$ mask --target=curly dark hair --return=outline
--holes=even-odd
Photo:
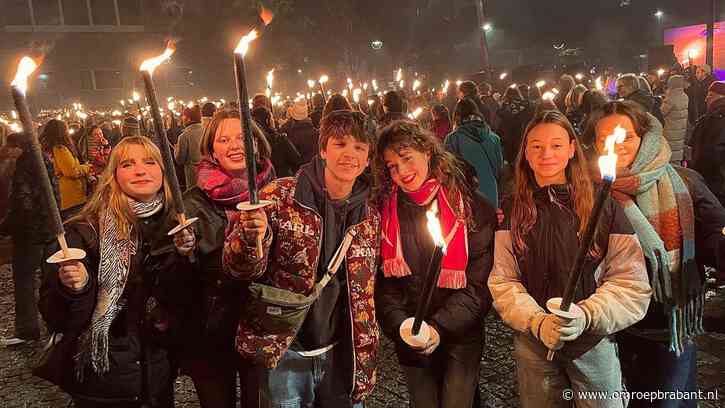
[[[471,223],[471,205],[474,193],[465,176],[463,167],[457,158],[451,153],[446,151],[441,143],[433,134],[414,122],[401,120],[393,122],[381,130],[378,136],[378,140],[373,168],[375,177],[374,199],[380,206],[390,197],[394,184],[384,160],[384,150],[391,149],[397,153],[407,148],[430,154],[429,170],[431,176],[436,178],[447,189],[449,201],[454,202],[459,193],[464,198],[464,214],[456,214]]]

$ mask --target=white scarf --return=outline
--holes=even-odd
[[[100,260],[97,279],[98,284],[97,299],[96,305],[91,318],[91,323],[79,338],[77,352],[75,356],[76,370],[79,380],[83,382],[83,370],[89,362],[96,374],[103,374],[109,371],[110,366],[108,353],[109,331],[114,319],[126,305],[118,303],[124,291],[130,269],[130,262],[137,249],[137,234],[132,227],[129,233],[129,238],[123,238],[119,236],[119,230],[115,219],[111,213],[107,211],[100,216]],[[161,211],[164,205],[163,195],[159,194],[150,202],[139,202],[129,198],[129,204],[135,215],[139,218],[147,218]]]

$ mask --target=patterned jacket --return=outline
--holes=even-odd
[[[231,229],[226,239],[223,254],[223,262],[226,273],[233,278],[261,283],[309,296],[315,283],[322,242],[323,223],[319,214],[302,204],[295,197],[297,178],[282,178],[274,181],[260,191],[260,199],[272,201],[272,205],[265,208],[268,217],[269,227],[263,245],[263,258],[257,260],[254,247],[249,245],[241,238],[237,215],[230,220]],[[375,309],[373,291],[375,284],[375,273],[379,260],[380,234],[380,215],[374,207],[367,205],[364,221],[349,228],[354,236],[346,257],[347,278],[353,350],[352,362],[353,372],[352,399],[359,402],[370,394],[376,381],[376,358],[379,341],[379,328],[375,319]],[[284,335],[273,335],[259,332],[259,324],[254,321],[265,317],[261,316],[242,315],[237,332],[236,349],[242,356],[268,368],[276,366],[297,335],[294,331]]]

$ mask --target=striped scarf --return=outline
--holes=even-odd
[[[90,325],[80,336],[78,342],[78,350],[75,356],[76,371],[79,381],[83,381],[85,367],[90,364],[96,374],[103,374],[109,371],[109,331],[114,319],[125,306],[121,300],[130,270],[131,257],[136,254],[137,246],[137,233],[132,228],[129,238],[123,238],[119,236],[118,226],[111,212],[107,211],[101,215],[100,230],[100,261],[97,280],[98,284],[96,305],[92,315]],[[147,218],[157,213],[163,209],[164,203],[162,194],[158,194],[156,198],[149,203],[139,202],[129,198],[129,204],[135,215],[139,218]]]
[[[639,239],[650,270],[650,281],[656,301],[664,305],[669,315],[669,349],[679,355],[689,339],[704,332],[701,324],[704,307],[704,287],[695,262],[695,223],[693,202],[685,183],[670,163],[671,151],[663,136],[661,127],[656,127],[643,137],[638,153],[630,168],[619,172],[612,188],[612,195],[622,206]],[[672,268],[671,252],[680,254],[680,264]]]

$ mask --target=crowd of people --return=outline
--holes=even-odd
[[[253,97],[250,124],[256,150],[246,152],[238,105],[192,104],[183,110],[180,124],[171,115],[164,125],[172,148],[186,215],[200,220],[170,237],[177,210],[160,150],[151,140],[151,125],[130,114],[119,125],[95,116],[74,127],[56,117],[41,124],[39,138],[70,246],[86,251],[86,258],[53,266],[43,260],[58,249],[34,170],[27,137],[4,129],[0,154],[1,229],[14,243],[15,334],[1,340],[7,347],[40,340],[43,322],[51,335],[48,354],[33,372],[63,388],[77,407],[173,407],[176,376],[191,376],[202,407],[340,407],[362,407],[375,386],[380,332],[392,340],[414,407],[471,407],[479,403],[478,382],[487,314],[493,309],[513,331],[519,395],[523,407],[568,407],[563,390],[641,393],[629,401],[573,399],[578,407],[696,407],[696,400],[650,401],[642,393],[697,391],[696,336],[703,333],[706,269],[725,281],[725,82],[713,80],[709,66],[684,71],[614,77],[599,89],[563,74],[554,93],[542,94],[539,84],[517,84],[497,90],[490,84],[463,80],[451,94],[420,95],[395,88],[362,104],[339,94],[300,99],[280,108],[262,94]],[[616,146],[616,175],[573,299],[577,318],[563,318],[547,310],[547,300],[563,296],[573,261],[603,182],[596,159],[605,153],[605,140],[618,126],[626,130],[626,140]],[[429,259],[436,245],[425,224],[431,210],[438,216],[446,246],[430,306],[423,318],[431,333],[424,345],[412,346],[400,335],[403,322],[414,315],[428,280]],[[270,204],[250,211],[236,208],[250,198],[247,155],[253,155],[259,198]],[[39,300],[34,294],[35,270],[43,271]]]

